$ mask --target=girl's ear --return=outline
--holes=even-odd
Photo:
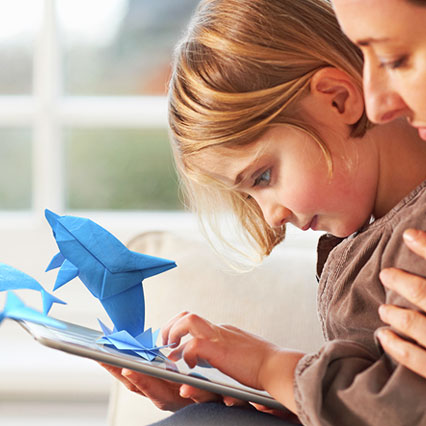
[[[336,68],[328,67],[322,69],[315,73],[311,80],[310,87],[311,94],[323,97],[322,101],[329,105],[335,113],[339,115],[347,125],[352,125],[358,122],[364,111],[364,101],[362,91],[356,85],[352,78],[346,73]]]

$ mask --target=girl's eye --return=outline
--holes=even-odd
[[[270,183],[271,175],[271,169],[268,169],[265,171],[254,180],[254,182],[253,186],[258,186],[260,185],[265,186],[269,184]]]
[[[380,64],[380,68],[386,68],[392,70],[400,68],[406,65],[407,60],[407,56],[402,56],[402,57],[392,61],[388,62],[381,62]]]

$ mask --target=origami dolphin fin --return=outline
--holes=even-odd
[[[53,269],[60,267],[64,262],[65,261],[65,257],[59,252],[54,256],[46,269],[46,272]]]
[[[71,263],[70,261],[66,260],[65,260],[62,265],[59,271],[58,272],[54,287],[54,290],[56,290],[65,284],[73,279],[78,276],[79,272],[78,268]]]
[[[44,290],[42,290],[43,308],[43,314],[46,315],[48,314],[50,310],[53,303],[65,304],[67,303],[49,293]]]

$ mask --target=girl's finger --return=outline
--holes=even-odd
[[[181,338],[188,334],[195,338],[200,338],[214,341],[218,338],[217,331],[218,327],[213,325],[213,324],[195,314],[189,314],[185,315],[178,320],[170,327],[168,335],[168,340],[167,344],[174,344],[179,345]]]
[[[385,351],[389,354],[397,361],[418,374],[426,378],[426,374],[424,366],[426,365],[426,351],[420,347],[404,340],[388,329],[382,329],[378,331],[378,336]]]
[[[147,397],[159,408],[163,410],[175,411],[185,406],[193,403],[193,401],[183,397],[179,393],[180,384],[171,382],[150,376],[145,375],[129,369],[123,369],[122,373],[124,377],[126,377],[133,386],[138,389],[140,393]]]
[[[426,348],[426,335],[423,330],[426,330],[426,317],[419,312],[413,310],[400,308],[392,305],[381,305],[379,308],[379,314],[381,319],[392,326],[399,331],[409,336]]]
[[[245,401],[239,399],[228,396],[223,396],[223,403],[227,406],[249,406],[250,404],[246,401]]]
[[[129,390],[132,392],[137,393],[143,396],[146,396],[141,389],[140,389],[136,386],[130,381],[122,374],[123,370],[122,368],[117,367],[107,364],[102,363],[98,363],[103,367],[118,380]]]
[[[181,397],[190,399],[198,403],[209,402],[220,401],[223,399],[220,395],[210,392],[196,388],[187,384],[183,384],[180,388],[179,393]]]
[[[185,316],[188,315],[188,311],[183,311],[175,316],[167,322],[167,324],[163,327],[162,332],[161,331],[162,337],[163,345],[166,345],[169,339],[169,333],[170,329],[176,321]]]
[[[384,286],[395,291],[408,300],[426,312],[426,279],[395,268],[388,268],[382,270],[380,273],[380,278]]]
[[[182,350],[182,357],[186,363],[190,368],[194,368],[199,362],[199,360],[209,361],[210,363],[209,355],[211,355],[211,345],[209,341],[204,339],[194,338],[187,342],[186,342]]]

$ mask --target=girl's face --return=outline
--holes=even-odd
[[[426,140],[426,1],[424,6],[415,5],[407,0],[333,0],[334,7],[338,18],[343,30],[353,42],[360,47],[364,55],[364,87],[366,102],[367,113],[372,122],[383,123],[389,121],[399,116],[406,116],[410,123],[418,129],[420,137]]]
[[[266,220],[271,227],[280,227],[286,223],[290,223],[303,230],[309,229],[326,231],[340,237],[345,237],[356,231],[369,219],[374,207],[377,179],[374,165],[375,155],[366,158],[363,152],[369,144],[344,137],[338,132],[332,132],[327,141],[333,160],[333,171],[330,175],[324,155],[315,141],[305,133],[297,129],[280,126],[270,128],[257,142],[247,146],[235,148],[223,148],[206,158],[204,164],[210,168],[210,174],[229,185],[236,185],[237,189],[247,196],[253,197],[260,207]]]

